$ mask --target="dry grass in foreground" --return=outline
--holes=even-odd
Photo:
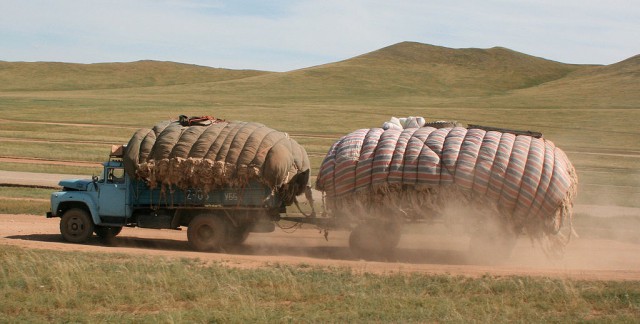
[[[30,250],[0,245],[0,291],[3,301],[0,305],[0,322],[277,322],[290,321],[329,322],[431,322],[435,321],[478,322],[566,322],[587,321],[634,322],[640,320],[640,282],[591,282],[542,278],[486,276],[478,279],[443,275],[403,274],[374,275],[370,274],[355,274],[346,269],[321,269],[302,264],[296,267],[275,265],[268,268],[248,270],[228,268],[218,264],[208,265],[196,259],[173,260],[158,258],[144,258],[112,254],[78,253]]]

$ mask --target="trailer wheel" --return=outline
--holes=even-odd
[[[60,232],[65,240],[74,243],[83,243],[93,234],[94,228],[93,222],[88,212],[83,209],[77,208],[73,208],[66,211],[61,218],[60,225]]]
[[[227,240],[229,229],[229,224],[224,218],[212,215],[203,214],[197,216],[192,219],[188,226],[187,235],[189,244],[194,250],[201,251],[207,251],[218,250],[223,247]]]
[[[383,257],[389,255],[397,246],[401,237],[401,229],[399,224],[389,224],[365,223],[357,226],[351,233],[349,239],[350,248],[353,254],[357,257],[368,259]]]
[[[122,228],[123,227],[102,226],[96,225],[94,229],[94,231],[99,238],[106,244],[111,244],[113,243],[113,239],[121,232]]]

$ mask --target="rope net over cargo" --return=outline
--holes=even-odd
[[[236,121],[227,121],[207,116],[190,118],[182,115],[178,121],[164,121],[157,124],[151,129],[141,129],[134,133],[127,145],[123,160],[126,171],[130,176],[145,180],[152,189],[159,186],[170,188],[174,186],[181,189],[196,188],[209,192],[216,189],[227,187],[244,187],[251,180],[256,180],[274,189],[291,196],[301,194],[307,185],[310,166],[307,151],[286,133],[273,130],[260,123]]]
[[[498,215],[502,221],[517,230],[522,229],[534,237],[558,234],[564,223],[570,223],[572,202],[576,194],[578,180],[575,169],[563,151],[537,133],[505,130],[501,131],[477,126],[470,128],[458,126],[456,122],[440,122],[426,123],[421,116],[411,119],[392,119],[381,128],[359,129],[343,137],[332,145],[321,165],[316,185],[317,189],[325,193],[328,207],[333,210],[352,215],[391,206],[401,209],[410,206],[414,210],[429,212],[442,210],[448,203],[464,203],[479,209],[489,210]]]

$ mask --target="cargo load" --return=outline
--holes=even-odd
[[[275,190],[286,191],[293,195],[300,194],[307,184],[310,165],[306,150],[284,132],[277,131],[259,123],[236,121],[228,121],[207,116],[189,118],[183,115],[178,121],[162,121],[150,129],[139,129],[128,142],[123,160],[126,172],[134,177],[145,180],[152,189],[159,186],[168,188],[174,186],[181,189],[192,188],[202,189],[206,192],[225,187],[235,188],[247,185],[250,180],[255,180]],[[290,182],[296,177],[307,177],[304,181]]]
[[[455,122],[438,122],[426,123],[422,117],[411,117],[406,119],[392,119],[381,128],[359,129],[341,138],[332,145],[322,163],[317,177],[316,188],[325,194],[328,208],[351,217],[375,216],[371,211],[388,209],[405,210],[410,209],[416,213],[434,213],[452,203],[469,205],[475,208],[492,212],[513,231],[524,231],[534,237],[555,236],[564,225],[570,224],[571,209],[577,188],[577,175],[573,166],[563,151],[537,132],[517,131],[472,125],[466,128]],[[383,218],[397,217],[393,212],[376,215]]]

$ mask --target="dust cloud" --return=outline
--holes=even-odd
[[[328,268],[347,268],[355,272],[387,273],[398,272],[413,272],[472,276],[495,275],[514,275],[567,277],[594,280],[640,280],[640,244],[600,238],[581,237],[570,241],[561,259],[550,259],[528,237],[519,237],[510,259],[498,265],[483,265],[468,261],[469,236],[456,226],[443,223],[408,224],[402,228],[402,237],[396,250],[384,260],[367,261],[354,257],[348,246],[349,231],[330,231],[326,241],[324,233],[311,226],[304,226],[291,233],[278,228],[272,233],[252,233],[244,244],[220,253],[195,252],[189,249],[185,231],[126,228],[117,236],[113,245],[105,246],[94,237],[86,244],[73,244],[64,242],[59,232],[59,220],[30,215],[0,215],[0,244],[9,244],[26,248],[105,253],[123,253],[133,255],[156,256],[175,258],[196,258],[206,262],[221,263],[232,267],[247,268],[263,267],[277,264]]]
[[[487,210],[461,205],[452,204],[444,209],[433,221],[408,223],[401,227],[402,235],[396,249],[380,254],[363,257],[353,253],[349,248],[349,231],[331,231],[326,241],[322,232],[309,225],[305,225],[296,234],[274,233],[250,240],[244,248],[244,253],[269,254],[276,256],[300,256],[325,259],[381,261],[397,264],[420,264],[466,266],[487,266],[501,268],[568,270],[603,270],[619,271],[640,269],[640,217],[636,217],[640,209],[610,206],[575,206],[573,222],[566,225],[557,237],[532,237],[522,232],[509,243],[509,233],[503,227],[504,222]],[[486,247],[478,247],[478,241],[474,239],[474,233],[488,230],[491,236],[498,239],[497,245]],[[381,238],[372,235],[372,245]],[[620,224],[619,219],[626,219]]]

